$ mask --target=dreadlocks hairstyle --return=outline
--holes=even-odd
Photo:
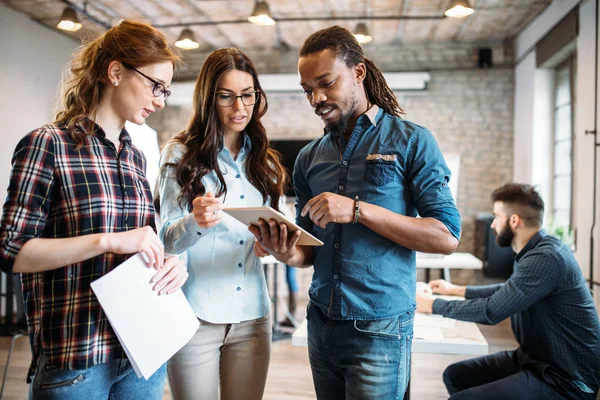
[[[328,49],[334,51],[339,59],[343,60],[348,67],[353,67],[363,62],[366,67],[366,77],[363,82],[366,94],[371,104],[376,104],[389,114],[401,117],[405,112],[399,105],[393,92],[387,84],[380,70],[373,61],[364,56],[362,48],[351,32],[344,28],[336,25],[316,32],[309,36],[305,41],[300,51],[300,57],[306,56],[312,54]]]

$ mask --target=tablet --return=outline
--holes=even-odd
[[[229,208],[224,208],[223,211],[244,224],[248,226],[253,225],[258,226],[259,219],[264,219],[267,223],[272,219],[280,223],[286,224],[289,234],[299,230],[302,232],[297,244],[309,246],[322,246],[324,243],[297,225],[281,213],[270,207],[265,206],[263,207]]]

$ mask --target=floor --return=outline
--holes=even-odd
[[[290,339],[273,342],[271,362],[264,399],[269,400],[306,400],[315,398],[306,347],[292,347]],[[442,373],[446,366],[454,362],[469,358],[469,356],[424,354],[413,354],[411,393],[413,399],[428,400],[447,399],[447,394],[441,379]],[[16,400],[27,399],[28,386],[25,379],[30,359],[29,342],[25,337],[17,340],[10,366],[3,399],[8,400]],[[517,347],[507,320],[496,326],[480,326],[482,332],[488,341],[490,352],[494,352]],[[301,318],[307,301],[307,289],[310,284],[311,269],[297,271],[300,288],[300,296],[297,315]],[[281,267],[278,271],[279,320],[283,319],[287,295],[283,270]],[[459,283],[484,281],[477,271],[475,275],[453,271],[453,281]],[[10,337],[0,337],[0,371],[4,371],[7,353],[10,343]],[[166,400],[171,398],[167,384],[162,399]],[[432,278],[436,278],[436,272],[432,272]],[[272,278],[272,271],[267,275]],[[269,281],[272,290],[272,279]],[[423,279],[420,273],[419,279]]]

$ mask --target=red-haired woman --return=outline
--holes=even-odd
[[[7,272],[21,273],[24,298],[33,357],[28,377],[31,399],[162,399],[166,369],[163,365],[149,380],[137,377],[90,287],[91,282],[112,270],[133,253],[143,252],[150,266],[157,269],[155,289],[162,294],[172,293],[188,279],[185,265],[173,257],[165,259],[163,247],[154,230],[154,212],[150,188],[145,175],[146,162],[144,156],[133,144],[124,126],[126,120],[142,125],[150,114],[164,107],[178,56],[171,51],[162,34],[149,25],[130,21],[123,21],[80,49],[69,67],[69,75],[63,85],[62,109],[54,122],[30,132],[17,145],[12,161],[12,171],[0,229],[0,267]]]

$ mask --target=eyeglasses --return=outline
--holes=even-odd
[[[128,64],[122,63],[125,68],[132,70],[136,72],[152,82],[153,86],[152,91],[154,97],[159,97],[164,96],[165,101],[171,95],[171,91],[166,89],[165,85],[150,77],[146,75],[134,67]]]
[[[240,98],[245,106],[251,106],[257,103],[259,99],[260,95],[260,91],[255,91],[251,92],[247,92],[240,95],[235,95],[227,93],[217,93],[216,97],[218,106],[229,107],[234,105],[238,98]]]

